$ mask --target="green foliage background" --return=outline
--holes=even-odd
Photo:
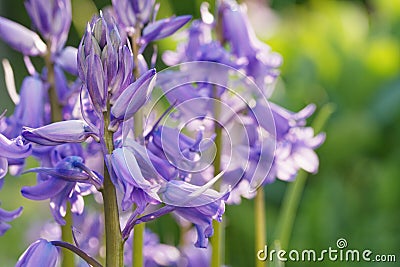
[[[391,0],[342,1],[316,0],[277,0],[266,2],[261,0],[249,2],[249,11],[252,3],[268,4],[272,9],[273,15],[252,16],[257,34],[285,59],[273,100],[292,110],[298,110],[312,101],[320,107],[327,103],[333,103],[337,109],[326,126],[327,141],[318,151],[320,158],[320,172],[309,177],[295,223],[290,248],[319,250],[335,247],[337,238],[346,238],[351,249],[369,249],[378,254],[394,254],[400,262],[400,216],[399,212],[400,192],[400,2]],[[28,230],[41,225],[35,221],[50,219],[47,202],[38,203],[23,199],[19,192],[21,185],[35,184],[34,177],[24,176],[18,178],[8,177],[0,194],[3,208],[14,209],[22,204],[25,208],[23,215],[12,223],[13,227],[0,239],[0,266],[12,266],[37,230]],[[227,207],[226,232],[226,264],[239,267],[254,266],[255,260],[253,213],[253,201],[245,201],[239,206]],[[74,24],[68,44],[76,46],[85,23],[96,9],[107,5],[108,1],[73,0]],[[285,183],[278,181],[266,188],[268,240],[273,241],[277,219],[286,187]],[[159,17],[175,14],[192,14],[198,18],[200,0],[179,1],[175,0],[163,1]],[[30,22],[23,8],[23,1],[4,1],[0,2],[0,15],[13,19],[29,27]],[[15,70],[17,87],[21,86],[22,78],[27,74],[19,54],[9,49],[1,41],[0,46],[0,58],[9,58]],[[149,226],[161,233],[165,241],[176,242],[176,228],[168,218],[163,218],[157,225]],[[329,262],[321,263],[289,263],[285,266],[360,266],[360,263]],[[0,73],[1,109],[6,108],[11,111],[13,107],[5,90],[4,76]],[[176,39],[170,38],[159,43],[161,51],[176,47]],[[365,266],[399,266],[394,263],[361,263]],[[39,66],[41,61],[33,61]]]

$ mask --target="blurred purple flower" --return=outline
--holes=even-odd
[[[275,80],[279,74],[278,68],[282,63],[282,57],[277,53],[272,52],[270,47],[258,39],[248,19],[244,6],[238,4],[233,0],[222,1],[218,12],[222,19],[222,32],[223,40],[229,43],[231,47],[231,52],[238,58],[245,62],[244,67],[247,75],[251,76],[257,85],[262,89],[264,93],[268,96],[272,93],[269,87]]]
[[[176,247],[169,245],[160,243],[158,236],[154,233],[152,233],[149,229],[145,229],[143,246],[144,260],[144,267],[148,267],[171,266],[169,267],[177,266],[181,256],[180,252]],[[125,243],[124,248],[124,260],[125,266],[132,266],[132,242],[134,232]]]
[[[71,6],[70,0],[26,0],[25,5],[26,9],[33,23],[37,29],[44,38],[51,46],[51,52],[54,53],[61,50],[65,43],[67,39],[72,19]]]
[[[2,17],[0,17],[0,37],[9,45],[14,49],[20,52],[25,55],[30,56],[44,55],[47,49],[46,45],[40,38],[36,33],[17,23]]]
[[[118,22],[121,26],[128,34],[128,35],[132,35],[135,31],[135,27],[143,28],[144,25],[150,20],[151,14],[154,10],[155,0],[112,0],[112,2],[116,15]]]
[[[11,226],[6,222],[9,222],[20,216],[22,212],[22,207],[19,208],[13,211],[7,211],[3,209],[0,208],[0,236],[4,235],[4,234]]]
[[[14,267],[35,267],[39,266],[44,267],[52,267],[56,266],[59,256],[59,250],[52,243],[47,241],[44,239],[40,239],[35,242],[31,244],[28,248],[20,257],[18,261]]]

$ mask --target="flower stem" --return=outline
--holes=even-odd
[[[215,137],[216,153],[215,158],[213,163],[214,171],[214,177],[218,175],[221,169],[222,142],[222,128],[218,120],[220,116],[221,111],[221,107],[220,100],[217,94],[218,87],[214,86],[214,115],[215,123],[214,121],[215,133]],[[224,235],[224,227],[222,221],[221,223],[217,221],[213,221],[214,234],[211,239],[212,247],[211,267],[221,267],[224,251],[223,252],[224,243],[223,237]]]
[[[308,175],[305,171],[301,170],[298,175],[295,181],[289,185],[283,201],[282,208],[278,221],[278,225],[277,234],[276,238],[275,245],[282,249],[287,249],[292,231],[297,211],[307,178]],[[315,131],[317,133],[321,131],[331,115],[334,111],[335,108],[333,104],[329,103],[322,107],[318,114],[314,120],[311,126]]]
[[[111,180],[108,168],[107,167],[108,164],[105,164],[104,169],[104,177],[103,188],[101,191],[103,199],[105,222],[106,246],[106,267],[119,267],[123,266],[123,243],[121,231],[120,227],[118,207],[117,201],[116,190],[114,185]],[[113,133],[108,130],[108,126],[110,122],[109,111],[104,112],[104,140],[107,147],[108,153],[111,154],[114,148],[113,139]],[[104,159],[107,160],[106,154]]]
[[[257,190],[257,193],[255,197],[254,209],[255,221],[255,249],[256,253],[261,249],[263,249],[266,244],[266,217],[265,204],[264,189],[265,188],[261,187]],[[256,267],[263,267],[267,266],[266,261],[256,260]]]
[[[134,226],[134,230],[133,233],[134,237],[133,244],[133,251],[134,253],[132,261],[134,267],[142,267],[143,265],[144,260],[143,255],[143,243],[144,239],[145,223],[141,223]]]
[[[143,253],[143,244],[145,227],[145,223],[141,223],[134,226],[133,235],[132,255],[133,257],[132,262],[132,266],[137,267],[142,267],[144,262]],[[139,61],[139,40],[141,36],[141,27],[137,26],[134,33],[131,37],[132,45],[132,49],[134,62],[134,66],[133,73],[136,81],[140,76]],[[136,139],[141,143],[143,142],[143,110],[139,109],[134,115],[134,134]]]
[[[51,110],[51,121],[54,122],[62,121],[62,106],[59,102],[56,91],[55,77],[54,68],[54,64],[51,57],[51,42],[48,40],[47,45],[48,49],[44,57],[45,64],[47,71],[47,82],[49,86],[48,91],[49,98]],[[72,227],[73,223],[71,210],[71,206],[69,202],[67,202],[67,205],[65,218],[66,224],[61,226],[62,240],[68,243],[73,243]],[[74,254],[70,252],[63,252],[63,260],[61,266],[64,267],[74,266],[75,264]]]
[[[68,201],[67,203],[66,214],[64,218],[66,222],[66,224],[61,227],[62,239],[64,241],[68,243],[72,243],[73,241],[72,229],[73,223],[72,215],[71,210],[71,205]],[[65,267],[74,266],[75,263],[74,254],[69,251],[65,251],[64,250],[63,255],[62,267]]]
[[[72,252],[80,257],[84,260],[90,265],[94,267],[103,267],[102,265],[83,251],[75,246],[74,246],[71,244],[61,241],[51,241],[52,245],[64,248],[71,252]],[[71,267],[75,265],[73,265],[68,266]],[[71,254],[73,253],[68,253]]]

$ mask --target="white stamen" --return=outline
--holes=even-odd
[[[11,66],[9,61],[7,59],[3,59],[2,62],[3,67],[4,71],[6,87],[10,97],[16,106],[17,105],[18,105],[20,101],[20,97],[17,92],[16,89],[13,70]]]

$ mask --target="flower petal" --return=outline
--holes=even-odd
[[[47,49],[46,45],[40,38],[36,33],[17,23],[7,19],[3,17],[0,17],[0,37],[9,45],[14,49],[26,55],[31,56],[44,55]]]

